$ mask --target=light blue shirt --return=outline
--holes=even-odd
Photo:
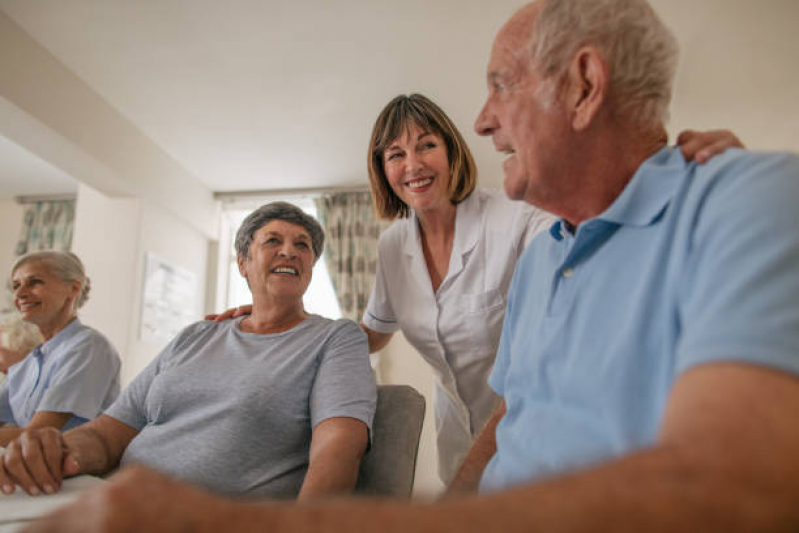
[[[115,349],[104,336],[75,319],[51,339],[35,348],[24,360],[9,369],[7,378],[0,386],[0,420],[21,427],[26,426],[38,411],[73,413],[72,417],[61,431],[65,431],[96,417],[116,399],[120,390],[119,379],[120,359]]]
[[[480,490],[491,491],[607,461],[655,443],[661,423],[664,407],[676,378],[684,371],[704,363],[731,361],[761,365],[796,374],[799,368],[799,158],[786,154],[760,154],[731,150],[702,166],[685,162],[677,149],[665,148],[645,162],[616,201],[600,216],[584,222],[572,236],[560,221],[531,243],[520,259],[511,286],[499,351],[489,385],[506,400],[507,412],[497,429],[497,452],[484,472]]]

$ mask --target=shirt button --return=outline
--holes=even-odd
[[[569,278],[573,277],[574,273],[574,269],[572,268],[568,268],[563,271],[562,276],[565,278]]]

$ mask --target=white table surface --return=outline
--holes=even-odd
[[[10,495],[6,495],[0,492],[0,533],[9,533],[17,530],[27,522],[50,513],[57,508],[73,501],[79,497],[81,493],[105,481],[100,478],[89,476],[78,476],[63,481],[61,490],[51,495],[30,496],[18,487],[15,492]]]

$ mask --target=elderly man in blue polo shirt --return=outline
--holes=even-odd
[[[728,152],[702,167],[684,161],[679,152],[667,147],[664,126],[677,57],[675,41],[645,0],[540,0],[523,8],[504,25],[494,43],[488,70],[489,96],[475,127],[504,153],[507,195],[553,212],[561,219],[527,248],[514,274],[497,362],[489,383],[505,400],[475,445],[456,482],[461,489],[481,481],[482,495],[453,497],[432,505],[362,502],[302,506],[244,505],[215,499],[141,470],[127,473],[96,499],[58,513],[41,527],[81,526],[81,518],[104,505],[111,529],[135,523],[145,530],[186,528],[237,531],[459,531],[799,531],[799,377],[799,160],[795,155]],[[142,526],[143,508],[154,518]]]

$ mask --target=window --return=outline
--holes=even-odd
[[[239,272],[234,248],[235,234],[244,218],[262,203],[246,207],[237,202],[223,207],[220,241],[220,252],[223,256],[220,262],[220,280],[217,292],[217,301],[226,302],[225,309],[252,303],[252,297],[246,282]],[[324,253],[315,264],[311,282],[304,296],[303,303],[307,312],[335,319],[341,318],[341,313],[325,263]],[[293,203],[315,218],[317,214],[315,204],[310,196],[285,198],[270,198],[263,202],[283,200]]]

